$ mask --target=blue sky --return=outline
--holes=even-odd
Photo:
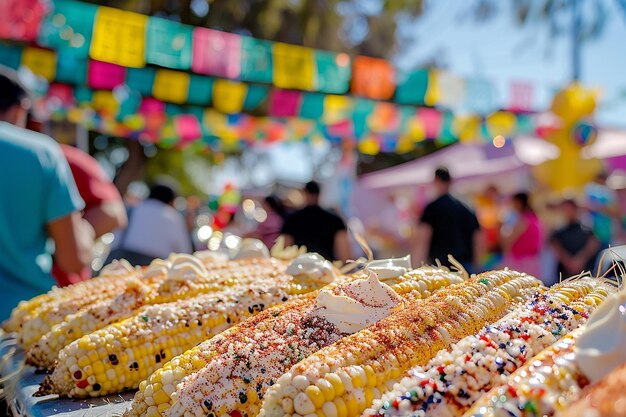
[[[498,14],[487,22],[475,23],[469,12],[478,0],[425,0],[427,4],[425,13],[415,21],[402,20],[400,34],[414,40],[405,44],[395,58],[400,67],[417,68],[435,57],[451,71],[462,76],[484,76],[496,84],[501,99],[506,100],[509,84],[513,81],[528,81],[534,86],[534,104],[536,109],[546,108],[554,90],[568,82],[571,76],[571,40],[569,36],[550,37],[548,25],[534,20],[523,26],[514,21],[515,17],[511,10],[512,0],[497,0]],[[600,126],[626,129],[626,13],[619,8],[618,0],[580,0],[583,4],[586,17],[594,12],[590,8],[594,2],[602,2],[607,20],[604,31],[598,39],[584,42],[582,55],[582,80],[584,84],[602,89],[601,106],[597,114],[597,120]],[[570,23],[569,13],[563,12],[558,17],[558,22],[564,26]]]

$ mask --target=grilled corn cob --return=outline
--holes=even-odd
[[[437,294],[425,302],[415,304],[378,322],[366,329],[346,337],[303,360],[278,379],[275,385],[268,390],[260,415],[269,417],[286,415],[301,416],[315,415],[333,417],[359,416],[372,402],[393,386],[389,383],[413,366],[426,363],[441,349],[477,331],[486,324],[499,319],[526,290],[540,285],[535,278],[512,271],[497,271],[479,275],[461,284],[456,284]],[[186,404],[193,404],[193,392],[181,392],[178,398],[180,403],[184,397]],[[201,398],[211,395],[206,392],[195,394]],[[189,415],[199,415],[198,411]],[[196,404],[194,410],[200,410]]]
[[[273,280],[251,286],[235,286],[214,294],[204,294],[193,299],[146,307],[133,317],[111,325],[80,338],[61,350],[54,372],[44,379],[38,395],[53,394],[76,398],[110,394],[136,387],[153,372],[171,358],[265,308],[287,300],[289,294],[282,288],[280,276]]]
[[[204,386],[210,386],[213,395],[200,401],[205,416],[208,412],[217,415],[233,412],[250,415],[255,415],[261,404],[261,400],[267,388],[294,363],[344,336],[335,326],[323,319],[314,315],[317,293],[273,308],[206,342],[174,359],[163,368],[152,375],[146,383],[142,383],[128,415],[136,416],[181,415],[186,413],[182,404],[176,402],[179,390],[164,389],[165,385],[177,386],[186,376],[185,382],[179,386],[183,388],[189,378],[199,382]],[[408,302],[427,297],[435,291],[462,280],[461,275],[431,267],[423,267],[398,277],[390,278],[387,282],[403,301]],[[333,290],[328,287],[324,291]]]
[[[585,326],[574,331],[560,341],[540,353],[511,375],[507,384],[493,389],[474,404],[465,416],[487,417],[504,415],[515,417],[553,416],[558,412],[564,412],[568,405],[580,397],[582,389],[592,381],[600,380],[626,360],[623,343],[626,327],[626,316],[623,309],[626,304],[626,291],[623,290],[610,295],[593,313]]]
[[[561,284],[543,293],[538,291],[527,304],[520,306],[504,318],[476,334],[465,338],[448,350],[441,351],[424,367],[420,366],[410,370],[410,375],[394,385],[394,389],[375,402],[364,414],[380,416],[410,416],[421,417],[460,416],[486,391],[505,382],[510,374],[532,357],[555,342],[565,334],[574,330],[584,323],[596,306],[609,294],[615,292],[615,287],[601,280],[586,278]]]
[[[577,398],[580,394],[582,388],[588,384],[587,379],[582,375],[575,362],[574,355],[575,340],[580,334],[582,329],[577,329],[549,348],[543,351],[512,374],[507,384],[496,388],[484,395],[464,416],[483,417],[506,415],[513,417],[520,417],[551,416],[573,398]]]
[[[284,263],[265,260],[246,260],[225,262],[208,259],[203,264],[188,255],[179,255],[165,261],[156,259],[143,274],[143,280],[129,281],[124,293],[111,300],[105,300],[66,317],[62,322],[57,324],[26,352],[26,363],[42,368],[48,368],[52,366],[60,350],[73,341],[107,325],[130,317],[144,306],[168,299],[173,300],[191,296],[190,292],[194,291],[194,295],[218,290],[226,286],[241,285],[286,269]],[[173,288],[182,288],[179,280],[168,281],[168,271],[186,266],[194,265],[188,271],[194,274],[193,279],[187,279],[184,285],[187,291],[171,292]],[[163,287],[167,288],[165,295],[159,296],[159,292]],[[238,276],[238,281],[233,280],[232,276]],[[210,267],[211,273],[206,270],[205,266]],[[193,284],[192,280],[201,281]]]
[[[63,288],[53,287],[48,293],[37,296],[29,300],[21,301],[18,305],[12,312],[11,317],[3,323],[2,328],[7,332],[15,332],[19,331],[25,321],[37,316],[37,310],[43,306],[52,302],[59,302],[70,299],[79,299],[94,293],[99,293],[107,290],[118,281],[122,281],[135,275],[136,271],[126,260],[115,261],[103,269],[97,278],[80,282]]]

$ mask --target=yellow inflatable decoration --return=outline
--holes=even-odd
[[[559,125],[547,132],[546,139],[558,147],[560,151],[560,157],[535,167],[534,172],[536,179],[542,184],[559,193],[569,190],[577,190],[596,177],[602,168],[601,160],[593,159],[584,159],[581,155],[581,150],[590,145],[596,137],[590,133],[589,124],[584,120],[592,117],[596,107],[596,92],[574,83],[557,93],[553,99],[550,110],[559,120]],[[583,138],[579,137],[582,130]]]

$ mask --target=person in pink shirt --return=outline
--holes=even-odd
[[[524,192],[516,193],[512,198],[512,207],[515,213],[515,218],[514,222],[503,229],[501,239],[504,254],[503,265],[515,270],[527,273],[539,278],[541,274],[541,251],[543,235],[541,224],[539,219],[529,204],[529,198],[528,194]]]

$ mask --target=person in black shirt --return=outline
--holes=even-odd
[[[476,271],[478,264],[480,237],[480,227],[476,216],[468,207],[449,193],[450,186],[452,180],[448,169],[441,167],[435,171],[433,184],[438,197],[425,207],[420,220],[415,237],[413,256],[413,261],[418,264],[422,261],[433,263],[438,259],[443,265],[450,266],[447,255],[451,255],[470,272]]]
[[[346,225],[340,217],[324,209],[319,206],[320,185],[316,182],[312,181],[305,185],[304,192],[306,206],[293,214],[286,219],[281,232],[285,237],[285,245],[291,245],[306,246],[309,252],[317,252],[326,259],[346,261],[350,258],[350,246],[348,241]]]
[[[560,206],[562,215],[566,222],[564,226],[554,232],[550,238],[550,242],[558,263],[557,269],[556,273],[564,278],[579,274],[584,271],[593,271],[597,255],[600,248],[600,243],[594,234],[592,229],[582,224],[579,219],[579,210],[576,201],[572,199],[565,199]]]

